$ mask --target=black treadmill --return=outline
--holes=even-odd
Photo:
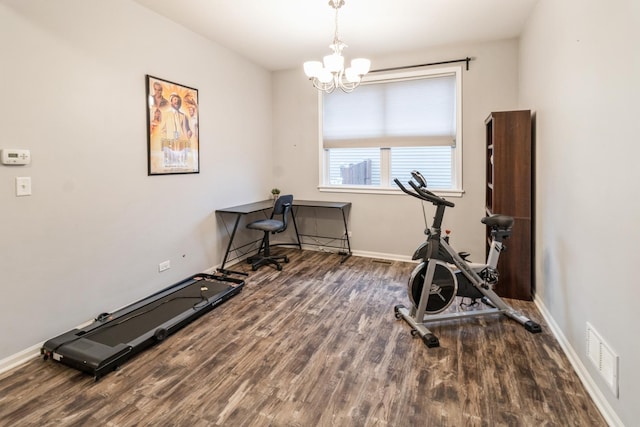
[[[203,273],[192,276],[113,313],[104,313],[98,316],[93,323],[80,329],[74,329],[45,342],[41,350],[44,360],[51,359],[84,372],[92,374],[96,381],[109,372],[114,370],[138,353],[162,340],[182,327],[238,294],[244,286],[244,281],[226,276],[212,275]]]

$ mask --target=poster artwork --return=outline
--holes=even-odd
[[[198,90],[175,83],[147,75],[147,103],[148,155],[148,175],[199,173],[199,127]]]

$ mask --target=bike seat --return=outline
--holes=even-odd
[[[510,216],[497,214],[489,217],[482,218],[481,222],[493,228],[496,228],[500,230],[507,230],[511,228],[514,222],[514,218]]]

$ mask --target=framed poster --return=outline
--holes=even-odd
[[[146,80],[147,109],[148,159],[148,175],[184,174],[199,173],[199,127],[198,90],[159,78],[147,75]]]

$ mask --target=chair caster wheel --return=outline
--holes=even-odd
[[[282,270],[282,266],[278,265],[276,267],[278,271],[281,271]]]
[[[287,257],[285,257],[284,260],[285,263],[289,263],[289,258]]]

